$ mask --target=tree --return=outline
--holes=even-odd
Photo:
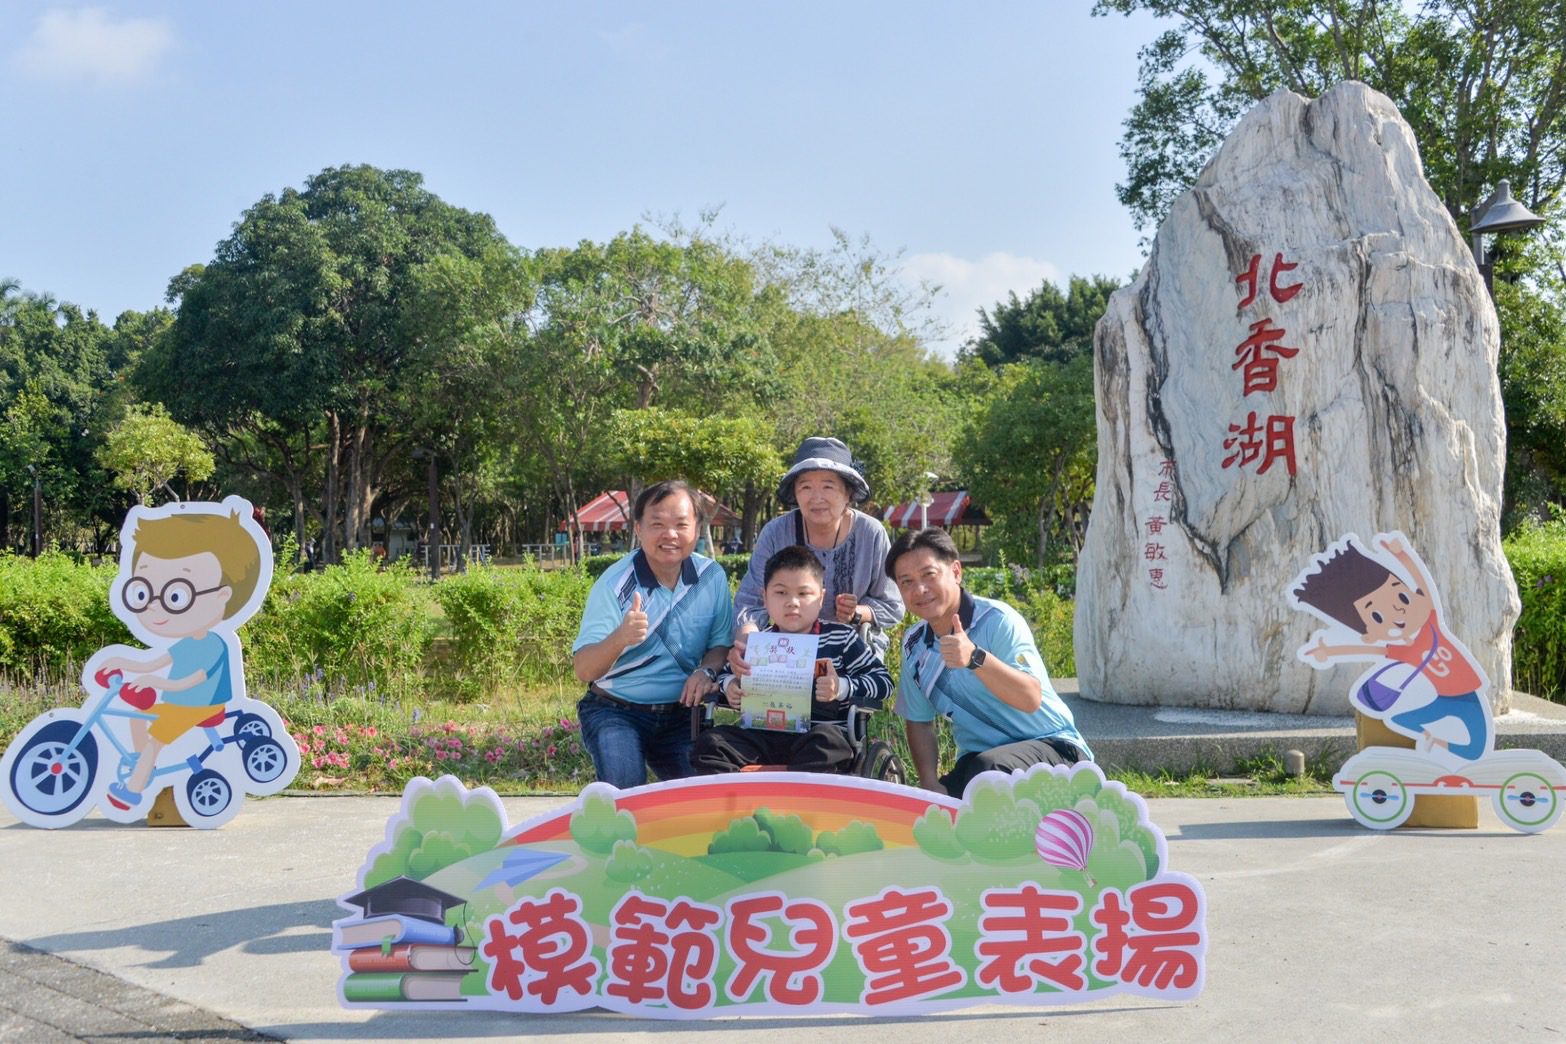
[[[49,530],[69,535],[66,531],[89,532],[98,547],[118,530],[125,505],[95,460],[112,419],[122,413],[130,393],[121,379],[145,347],[167,326],[166,312],[124,313],[110,329],[93,313],[45,294],[22,291],[14,280],[0,281],[0,544],[7,543],[12,504],[29,504],[35,471],[42,483]]]
[[[1502,340],[1499,368],[1508,429],[1505,501],[1507,529],[1525,514],[1549,519],[1548,504],[1566,501],[1566,233],[1555,220],[1538,235],[1502,249],[1508,253],[1498,261],[1494,296],[1505,334]]]
[[[699,416],[670,408],[617,410],[611,419],[607,450],[626,477],[625,486],[634,501],[636,486],[672,478],[683,478],[707,493],[722,496],[775,483],[783,473],[782,461],[771,443],[772,432],[765,423],[754,417]],[[701,535],[709,549],[713,547],[709,521],[703,523]]]
[[[683,239],[659,239],[637,228],[604,244],[585,242],[572,249],[538,252],[539,295],[528,325],[514,325],[506,334],[516,343],[526,340],[512,386],[526,440],[546,459],[560,504],[573,520],[581,503],[579,482],[588,472],[585,463],[608,455],[604,437],[611,414],[616,408],[647,409],[669,402],[687,410],[702,407],[710,414],[750,393],[771,369],[768,345],[753,320],[753,271],[748,263],[699,233],[682,233]],[[573,546],[580,546],[580,532],[573,532]]]
[[[160,404],[147,405],[135,404],[130,407],[125,416],[111,431],[97,455],[100,464],[115,474],[115,484],[133,493],[139,504],[147,504],[157,490],[164,490],[175,500],[180,499],[169,483],[182,472],[190,482],[204,480],[212,474],[215,466],[213,456],[199,437],[174,421]]]
[[[1155,227],[1176,197],[1190,185],[1241,114],[1255,102],[1282,88],[1313,98],[1344,79],[1360,80],[1389,96],[1407,119],[1419,144],[1427,178],[1462,228],[1499,179],[1509,178],[1521,199],[1536,211],[1557,196],[1566,177],[1566,9],[1556,0],[1429,0],[1414,11],[1396,0],[1097,0],[1094,14],[1147,12],[1176,23],[1141,51],[1139,98],[1125,122],[1120,151],[1127,164],[1127,180],[1116,189],[1141,229]]]
[[[1108,298],[1118,287],[1118,281],[1102,276],[1085,277],[1071,276],[1065,293],[1047,279],[1021,302],[1014,291],[990,310],[980,309],[980,333],[962,348],[961,356],[977,358],[990,368],[1034,358],[1062,364],[1079,355],[1092,353],[1094,327],[1107,308]]]
[[[980,404],[960,437],[956,452],[959,469],[976,501],[985,506],[995,525],[994,543],[1018,557],[1043,566],[1051,562],[1057,549],[1069,553],[1074,561],[1082,546],[1093,494],[1096,452],[1092,357],[1080,355],[1062,366],[1036,360],[1012,364],[999,371],[994,389]]]
[[[351,550],[368,539],[372,506],[391,469],[405,462],[420,435],[409,422],[429,395],[436,360],[465,330],[431,325],[431,315],[462,324],[500,320],[493,312],[513,310],[522,258],[500,235],[489,217],[447,204],[424,188],[417,173],[347,166],[325,169],[299,189],[266,196],[247,211],[208,265],[192,267],[170,282],[169,298],[178,302],[177,321],[139,374],[148,396],[166,403],[175,418],[206,431],[218,443],[237,437],[256,452],[242,463],[285,484],[296,500],[296,517],[301,519],[305,480],[318,479],[324,555],[334,559],[339,543]],[[431,278],[437,265],[445,279]]]

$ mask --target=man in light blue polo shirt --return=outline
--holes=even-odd
[[[693,553],[701,522],[694,495],[686,483],[675,480],[648,486],[637,499],[632,515],[639,549],[608,568],[592,586],[573,651],[574,673],[589,689],[578,704],[583,742],[593,761],[598,779],[623,789],[646,783],[648,766],[662,780],[691,776],[688,754],[692,743],[688,711],[709,691],[731,643],[733,608],[726,574],[715,561]]]
[[[971,778],[986,770],[1014,771],[1039,763],[1070,764],[1093,756],[1075,727],[1071,713],[1052,688],[1028,624],[1012,607],[996,600],[973,596],[962,585],[962,567],[956,546],[944,530],[931,528],[903,534],[890,548],[885,570],[896,584],[908,609],[922,620],[905,632],[896,710],[904,719],[910,751],[922,787],[961,798]],[[939,777],[934,719],[939,714],[951,722],[959,756],[951,773]]]

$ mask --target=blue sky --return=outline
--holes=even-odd
[[[826,247],[833,225],[901,255],[905,273],[946,286],[938,311],[951,328],[947,352],[972,328],[974,308],[1072,273],[1125,276],[1141,264],[1137,233],[1112,190],[1124,171],[1115,147],[1135,90],[1136,52],[1159,28],[1150,19],[1090,18],[1091,0],[956,4],[894,3],[171,3],[89,6],[9,0],[0,30],[0,91],[8,127],[0,167],[0,274],[112,316],[160,303],[168,280],[189,263],[206,261],[245,207],[330,165],[362,162],[421,171],[428,187],[450,203],[491,214],[511,241],[527,249],[609,237],[647,217],[722,207],[719,226],[740,237]]]

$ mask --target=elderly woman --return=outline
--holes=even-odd
[[[900,594],[883,569],[890,542],[880,522],[852,506],[868,499],[870,491],[863,477],[853,465],[847,445],[834,438],[814,437],[804,439],[778,489],[778,499],[792,510],[764,525],[756,541],[748,569],[736,596],[735,643],[729,658],[741,674],[746,635],[769,624],[763,601],[763,573],[767,560],[780,549],[793,545],[806,545],[822,562],[825,572],[825,599],[822,616],[845,623],[869,625],[868,641],[878,658],[883,658],[889,643],[888,631],[902,619],[905,610]]]

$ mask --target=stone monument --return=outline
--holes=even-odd
[[[1499,340],[1495,311],[1461,233],[1425,179],[1413,135],[1389,99],[1360,83],[1344,83],[1312,102],[1286,91],[1271,96],[1246,114],[1192,188],[1174,203],[1135,282],[1115,293],[1095,333],[1098,459],[1096,496],[1078,574],[1075,652],[1083,696],[1111,702],[1344,714],[1354,666],[1314,672],[1295,657],[1312,626],[1279,597],[1302,561],[1343,534],[1401,530],[1422,550],[1457,633],[1464,635],[1489,678],[1497,714],[1509,705],[1512,626],[1520,607],[1499,535],[1505,428],[1496,368]]]

